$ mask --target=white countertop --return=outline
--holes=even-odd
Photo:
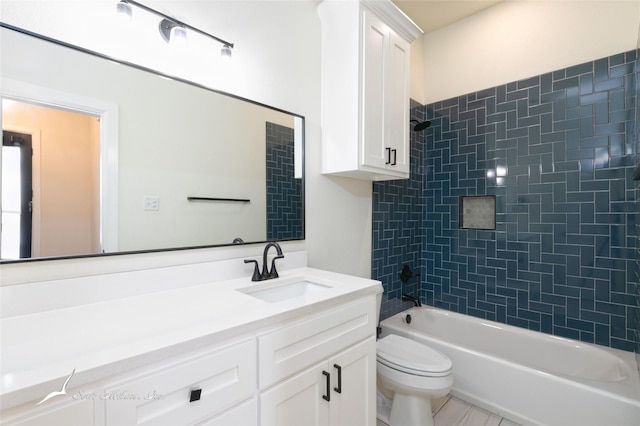
[[[338,302],[382,292],[381,284],[377,281],[308,268],[301,268],[282,272],[279,279],[252,283],[250,277],[183,288],[7,318],[0,321],[1,375],[0,408],[4,409],[41,398],[52,390],[57,389],[75,367],[74,387],[105,379],[117,373],[138,367],[157,360],[221,341],[230,336],[249,332]],[[303,278],[329,286],[321,291],[276,302],[267,302],[235,290],[251,286],[268,286],[281,282],[296,281]]]

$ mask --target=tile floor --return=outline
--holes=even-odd
[[[448,395],[448,396],[432,401],[432,410],[434,414],[434,426],[518,426],[518,424],[459,399]],[[386,424],[378,420],[377,426],[386,426]]]
[[[448,395],[446,397],[433,401],[432,408],[434,415],[434,426],[518,426],[518,424],[459,399]]]

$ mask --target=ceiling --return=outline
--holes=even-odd
[[[426,33],[436,30],[450,24],[461,20],[493,5],[503,0],[391,0]]]

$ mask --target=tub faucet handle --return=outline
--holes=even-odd
[[[412,278],[416,276],[419,276],[421,274],[417,274],[412,271],[411,270],[408,265],[403,265],[403,266],[400,273],[400,279],[402,283],[406,283],[407,282]]]

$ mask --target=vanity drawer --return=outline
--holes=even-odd
[[[259,358],[259,387],[263,389],[324,359],[366,338],[375,334],[376,321],[375,316],[375,297],[369,297],[305,319],[298,320],[292,325],[280,328],[258,338]]]
[[[106,404],[106,425],[167,425],[190,424],[215,414],[253,395],[256,389],[256,347],[255,338],[202,356],[185,360],[154,371],[139,378],[110,387],[104,393]]]

